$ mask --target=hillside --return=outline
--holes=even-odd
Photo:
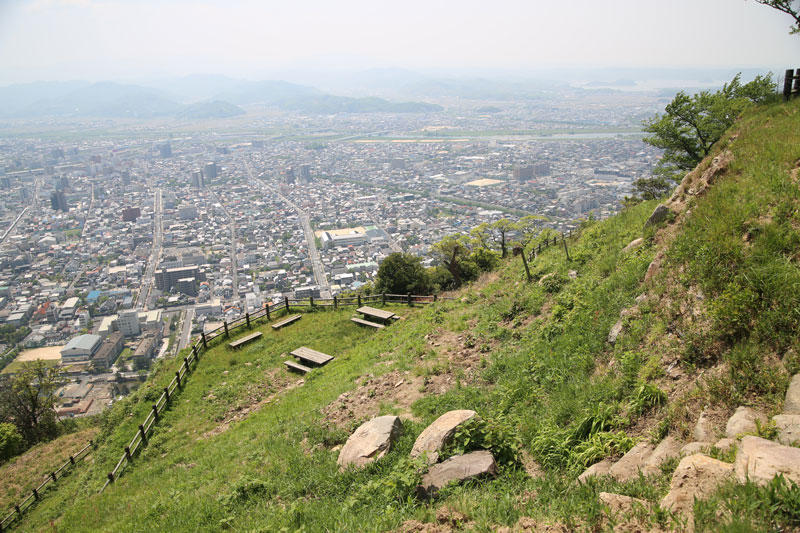
[[[55,486],[18,527],[30,531],[189,531],[206,530],[407,531],[496,530],[504,525],[518,531],[624,530],[683,530],[693,520],[697,530],[773,531],[800,527],[800,489],[786,485],[735,482],[732,464],[751,437],[721,445],[728,419],[742,405],[765,417],[752,432],[774,440],[779,431],[765,420],[781,412],[790,378],[800,370],[800,101],[754,109],[739,121],[648,224],[658,202],[640,203],[603,222],[586,221],[578,237],[568,240],[569,261],[561,246],[547,248],[529,264],[535,281],[527,283],[521,259],[514,257],[450,299],[422,308],[390,307],[404,318],[382,331],[362,330],[348,320],[353,310],[307,312],[300,322],[276,332],[261,324],[262,338],[236,352],[220,344],[206,353],[158,424],[149,444],[115,484],[98,494],[125,445],[180,364],[177,360],[162,362],[151,381],[107,412],[91,459]],[[430,501],[415,496],[421,470],[408,456],[419,433],[444,412],[472,408],[485,421],[460,432],[444,456],[487,447],[500,463],[496,477],[446,487]],[[706,453],[691,456],[729,474],[716,478],[698,466],[701,502],[684,501],[675,514],[657,507],[670,490],[680,459],[675,451],[644,474],[592,477],[582,484],[575,481],[586,468],[665,441]],[[388,455],[363,469],[338,471],[338,451],[356,427],[376,414],[399,414],[404,428]],[[301,379],[282,368],[287,352],[303,344],[336,356],[335,360]]]

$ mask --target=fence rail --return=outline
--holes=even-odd
[[[48,474],[41,483],[37,487],[32,489],[30,494],[20,502],[14,505],[12,511],[0,520],[0,532],[5,530],[22,517],[22,515],[40,500],[42,496],[42,492],[50,485],[66,475],[80,461],[86,457],[94,445],[94,441],[89,441],[89,443],[76,453],[69,456],[68,460],[57,469]]]
[[[788,100],[795,96],[800,96],[800,68],[796,69],[788,69],[785,71],[783,92],[784,99]]]

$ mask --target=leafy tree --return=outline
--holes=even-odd
[[[683,174],[690,171],[709,154],[713,146],[732,125],[741,113],[749,106],[767,101],[775,97],[775,83],[770,75],[757,77],[749,83],[742,85],[739,73],[732,80],[716,92],[704,91],[691,96],[682,91],[666,106],[665,113],[645,122],[645,129],[650,135],[643,140],[647,143],[665,151],[656,168],[654,177],[637,180],[634,188],[645,198],[660,197],[667,193]]]
[[[433,245],[431,251],[434,257],[449,271],[453,278],[454,287],[459,287],[463,282],[468,280],[471,275],[467,272],[468,268],[464,264],[469,256],[470,252],[467,238],[463,236],[447,236],[439,242]]]
[[[800,2],[797,2],[797,7],[792,7],[796,0],[756,0],[757,3],[762,4],[789,15],[794,19],[794,23],[790,28],[790,34],[795,34],[800,33]]]
[[[37,360],[23,363],[20,370],[15,374],[5,377],[0,383],[0,421],[13,423],[19,430],[27,443],[33,444],[42,440],[53,437],[57,434],[55,407],[57,399],[56,391],[63,383],[61,369],[57,366],[49,366],[43,361]]]
[[[376,276],[376,289],[379,293],[402,294],[412,293],[417,294],[426,294],[431,291],[430,282],[428,275],[419,257],[406,253],[392,253],[381,262]]]
[[[4,461],[16,455],[22,451],[24,442],[23,438],[16,426],[11,423],[0,423],[0,462]]]
[[[494,231],[495,240],[500,247],[502,258],[507,258],[507,238],[509,233],[516,229],[516,225],[510,220],[506,218],[503,218],[493,223],[491,227]]]

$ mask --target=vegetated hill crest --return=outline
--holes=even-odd
[[[392,307],[403,319],[376,333],[350,323],[350,310],[317,310],[279,333],[259,324],[263,337],[235,352],[220,344],[202,356],[141,454],[104,494],[96,493],[181,360],[163,361],[150,381],[106,413],[94,462],[65,480],[24,519],[31,529],[46,528],[52,519],[63,530],[137,530],[143,518],[155,530],[239,529],[382,530],[466,529],[569,530],[626,527],[639,530],[739,529],[786,528],[796,524],[798,488],[785,481],[766,481],[748,459],[757,445],[772,454],[783,438],[791,401],[784,402],[791,376],[800,372],[800,191],[794,172],[800,158],[800,102],[762,107],[748,112],[663,205],[643,201],[604,221],[584,221],[578,237],[567,241],[569,260],[560,241],[529,261],[533,282],[527,283],[521,257],[511,257],[496,270],[448,299],[425,308]],[[426,467],[409,457],[418,436],[438,417],[452,410],[473,410],[481,420],[460,431],[440,454],[440,460],[479,449],[489,450],[501,465],[495,477],[443,488],[432,500],[415,496]],[[339,471],[338,450],[363,421],[383,414],[398,414],[403,428],[385,456],[364,468]],[[300,379],[282,368],[287,354],[301,345],[335,356],[334,360]],[[743,469],[755,478],[743,484],[735,473]],[[691,475],[694,481],[676,488],[674,479]]]

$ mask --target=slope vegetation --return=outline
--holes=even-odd
[[[604,459],[617,459],[639,442],[657,442],[666,436],[688,443],[702,410],[711,434],[723,433],[724,421],[742,404],[772,415],[780,412],[790,376],[800,371],[800,193],[796,171],[800,157],[800,101],[753,110],[717,145],[715,153],[688,177],[667,205],[661,222],[645,225],[657,203],[641,203],[604,222],[586,222],[579,237],[569,242],[569,261],[561,247],[550,247],[530,263],[535,282],[527,283],[520,258],[514,258],[451,299],[423,309],[395,308],[405,319],[380,332],[364,331],[349,322],[349,311],[319,311],[276,333],[264,326],[262,340],[234,353],[221,344],[204,356],[144,450],[116,484],[97,494],[125,444],[179,363],[165,361],[151,382],[107,413],[93,462],[66,479],[24,520],[24,529],[70,531],[185,531],[208,530],[406,531],[493,530],[504,526],[524,531],[623,528],[638,530],[682,529],[685,519],[649,506],[619,518],[597,496],[609,491],[657,504],[667,492],[677,460],[667,461],[648,477],[640,475],[623,482],[605,476],[580,485],[575,479],[585,468]],[[419,500],[414,494],[421,470],[407,457],[416,437],[429,422],[450,409],[475,409],[488,425],[458,440],[448,454],[483,446],[502,459],[496,478],[447,487],[434,500]],[[738,526],[742,531],[795,527],[800,517],[787,502],[798,493],[776,494],[754,485],[729,483],[695,506],[695,525],[700,531]],[[337,470],[337,450],[357,425],[375,414],[400,414],[404,430],[388,455],[362,470]],[[336,356],[334,361],[301,379],[281,368],[286,353],[302,344]]]

